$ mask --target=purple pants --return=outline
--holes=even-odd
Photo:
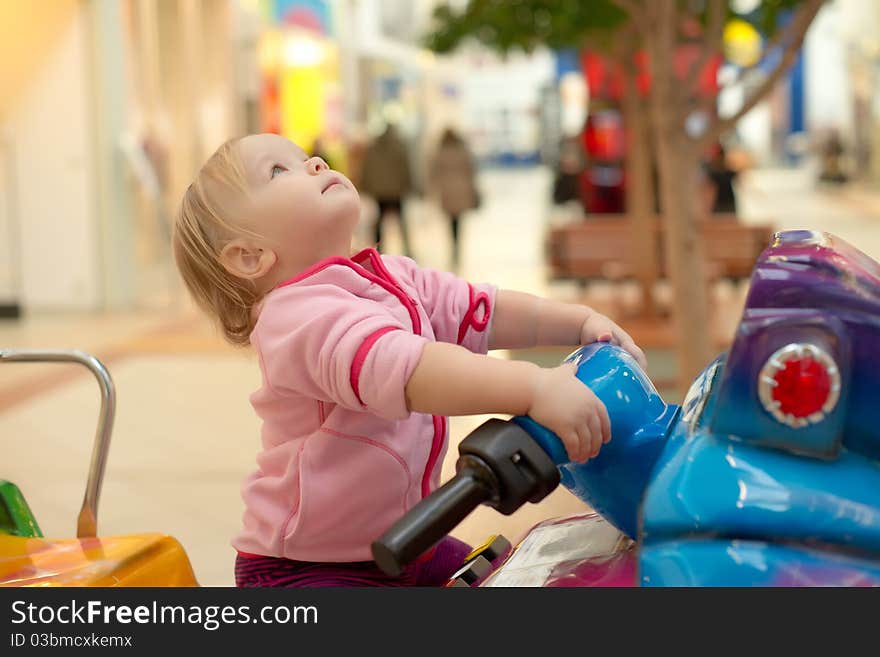
[[[382,572],[374,562],[307,562],[267,556],[237,555],[235,566],[235,581],[237,587],[280,587],[284,588],[305,587],[363,587],[376,586],[399,587],[422,586],[442,586],[457,571],[472,548],[460,540],[447,536],[436,545],[432,554],[428,558],[409,565],[399,577],[393,577]]]

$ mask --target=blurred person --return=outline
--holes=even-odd
[[[577,137],[566,137],[561,141],[560,146],[559,160],[555,174],[553,188],[553,202],[559,206],[572,201],[581,201],[582,195],[582,179],[586,167],[585,156],[580,141]]]
[[[249,399],[262,422],[262,450],[257,457],[258,468],[241,487],[245,507],[242,531],[233,539],[237,587],[374,586],[442,586],[461,565],[471,547],[448,535],[396,578],[384,574],[372,560],[370,544],[419,501],[437,488],[448,443],[448,416],[493,413],[528,415],[557,434],[574,462],[594,457],[611,436],[605,405],[576,377],[573,363],[546,369],[533,363],[489,357],[487,350],[609,341],[627,349],[644,369],[645,355],[621,327],[590,308],[503,289],[489,283],[473,284],[450,273],[422,268],[405,256],[382,255],[372,247],[351,255],[352,236],[360,215],[359,193],[347,178],[277,134],[260,134],[226,142],[205,163],[183,197],[175,221],[173,243],[176,266],[195,300],[221,327],[229,343],[255,348],[263,383]]]
[[[600,103],[588,113],[584,126],[580,136],[586,161],[585,166],[583,204],[587,214],[612,214],[622,217],[626,209],[625,199],[627,182],[625,176],[626,138],[621,109],[614,104]]]
[[[737,210],[734,183],[739,172],[730,166],[725,148],[721,143],[717,143],[712,156],[704,170],[707,180],[708,188],[707,193],[710,200],[709,206],[711,214],[731,214],[736,215]]]
[[[432,156],[428,167],[430,188],[434,190],[442,210],[449,217],[452,239],[452,262],[456,268],[460,260],[460,224],[462,215],[469,210],[478,208],[480,204],[480,197],[475,180],[476,172],[473,158],[469,148],[460,134],[451,128],[447,128],[443,133],[438,145]]]
[[[820,180],[827,182],[838,183],[843,183],[847,181],[848,177],[844,171],[843,160],[846,150],[840,132],[837,128],[831,128],[821,147],[821,167]]]
[[[404,200],[414,189],[408,146],[400,136],[393,122],[388,122],[383,133],[368,144],[365,150],[360,173],[360,190],[375,200],[378,208],[375,226],[375,243],[377,249],[382,250],[382,226],[384,218],[389,215],[395,217],[400,228],[403,243],[404,253],[408,256],[412,255],[404,213]]]

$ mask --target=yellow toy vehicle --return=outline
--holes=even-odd
[[[90,586],[94,587],[121,586],[155,587],[172,586],[192,587],[198,585],[187,554],[179,542],[172,537],[156,533],[99,537],[97,531],[97,510],[109,449],[115,411],[115,389],[108,371],[98,359],[84,352],[71,350],[10,350],[0,350],[0,362],[68,362],[83,365],[93,373],[99,383],[101,394],[100,415],[93,448],[83,504],[78,517],[76,538],[45,538],[34,516],[19,489],[14,483],[0,480],[0,586]]]

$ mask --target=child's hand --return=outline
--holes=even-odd
[[[643,370],[647,370],[647,362],[645,354],[635,343],[629,334],[614,322],[601,313],[593,312],[584,323],[581,329],[580,344],[584,345],[594,342],[609,342],[621,347],[633,356]]]
[[[552,369],[542,369],[536,378],[532,402],[527,414],[537,422],[554,432],[562,441],[570,458],[577,462],[583,462],[598,455],[601,445],[611,440],[610,421],[605,406],[592,391],[575,377],[576,367],[572,362]]]

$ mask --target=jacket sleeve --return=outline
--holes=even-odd
[[[487,283],[473,284],[451,273],[420,267],[411,259],[401,256],[383,256],[396,265],[402,276],[413,285],[428,316],[437,340],[461,345],[473,352],[483,354],[487,353],[492,319],[496,302],[497,286]]]
[[[363,410],[387,419],[403,419],[409,416],[405,398],[405,387],[421,356],[427,338],[415,335],[380,304],[355,296],[338,286],[310,286],[305,291],[294,287],[277,290],[263,306],[251,340],[258,353],[266,385],[280,395],[299,394],[337,404],[352,410]]]

